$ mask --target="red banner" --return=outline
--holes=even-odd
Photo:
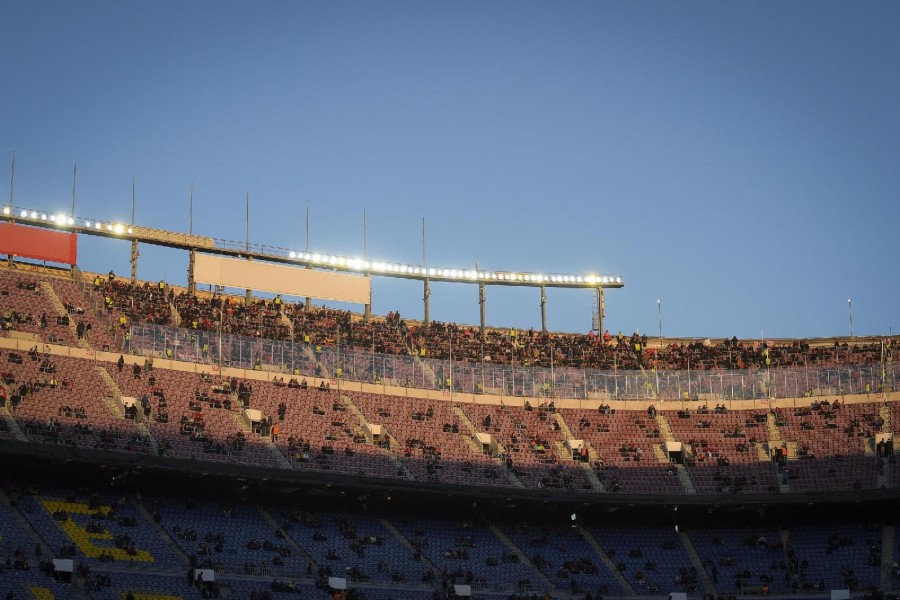
[[[0,253],[15,256],[71,265],[76,264],[77,252],[77,235],[73,233],[50,231],[42,229],[8,223],[0,223]]]

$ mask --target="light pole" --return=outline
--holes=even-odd
[[[658,314],[658,326],[660,342],[660,345],[662,345],[662,332],[661,309],[661,300],[659,299],[657,300]]]
[[[657,360],[654,369],[656,381],[656,388],[657,400],[660,396],[659,379],[659,358],[662,351],[663,344],[662,339],[661,303],[661,299],[657,299],[658,315],[659,343],[659,347],[657,350]]]
[[[848,301],[848,313],[849,317],[850,335],[851,339],[854,335],[853,332],[853,328],[852,305],[852,299],[848,298],[847,303]]]

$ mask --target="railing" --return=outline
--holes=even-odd
[[[594,399],[742,400],[887,392],[895,390],[900,379],[900,365],[892,362],[820,367],[758,368],[739,370],[681,370],[677,371],[609,370],[567,367],[554,368],[500,365],[421,358],[334,347],[318,347],[295,341],[284,341],[148,324],[132,325],[128,352],[190,362],[247,369],[263,369],[288,374],[324,376],[346,380],[427,389],[453,390],[458,392],[512,396]]]

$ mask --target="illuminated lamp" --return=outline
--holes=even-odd
[[[123,233],[124,229],[122,225],[120,224],[116,224],[113,229],[116,234],[120,234]]]
[[[68,217],[66,223],[70,226],[75,224],[75,221],[73,217]]]
[[[101,223],[97,222],[96,224],[95,222],[95,229],[100,230],[102,229],[102,227]]]
[[[10,213],[11,212],[9,207],[4,207],[3,210],[3,214],[5,215],[9,215]]]
[[[40,214],[40,219],[44,221],[46,221],[48,217],[47,214],[43,213]]]
[[[32,219],[36,219],[38,216],[37,212],[36,211],[32,211],[30,216],[31,216]]]
[[[288,256],[292,259],[296,258],[296,254],[294,251],[290,251]]]

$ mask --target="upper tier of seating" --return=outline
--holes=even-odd
[[[295,303],[256,298],[248,304],[245,297],[189,293],[162,283],[141,282],[134,284],[113,276],[75,279],[81,298],[68,286],[57,283],[64,277],[13,270],[0,277],[0,290],[14,288],[18,282],[50,281],[69,306],[89,305],[96,313],[107,314],[106,322],[116,327],[123,323],[149,323],[268,339],[302,341],[313,347],[334,348],[447,360],[451,356],[460,363],[542,367],[611,370],[647,369],[659,371],[740,369],[867,364],[881,361],[883,349],[889,361],[894,359],[890,341],[883,348],[880,341],[855,344],[844,341],[811,344],[804,339],[782,342],[729,339],[662,342],[643,335],[577,334],[489,328],[482,339],[478,327],[433,321],[427,328],[422,322],[400,318],[399,312],[365,320],[361,314],[323,307],[307,307],[301,302]],[[33,308],[19,312],[37,319]]]

